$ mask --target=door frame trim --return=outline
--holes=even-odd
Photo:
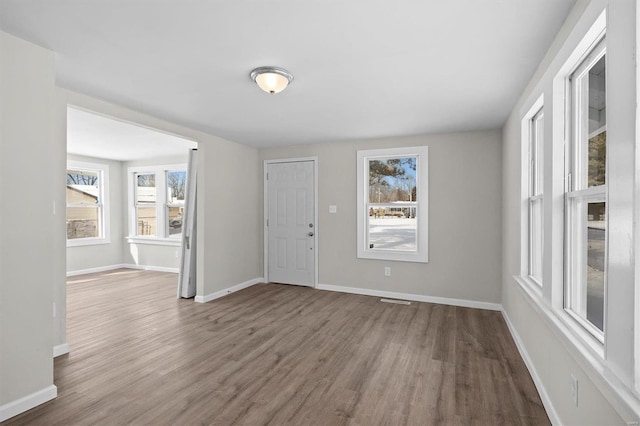
[[[314,248],[314,273],[313,288],[317,288],[319,275],[318,260],[318,236],[319,232],[318,215],[318,156],[306,157],[287,158],[264,160],[263,163],[263,254],[263,268],[264,278],[266,282],[270,282],[269,275],[268,229],[267,225],[268,213],[268,190],[267,173],[268,165],[276,163],[287,163],[311,161],[313,163],[314,177]]]

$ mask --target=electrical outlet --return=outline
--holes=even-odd
[[[578,379],[573,375],[571,375],[571,396],[574,403],[577,408],[578,405]]]
[[[57,303],[53,302],[53,318],[56,318],[57,315],[56,304]]]
[[[391,276],[391,267],[385,267],[384,270],[384,275],[388,277]]]

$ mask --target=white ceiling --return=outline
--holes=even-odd
[[[67,119],[67,152],[73,154],[120,161],[131,161],[180,156],[186,158],[190,149],[197,148],[197,143],[139,126],[105,117],[73,108],[68,108]]]
[[[574,0],[156,0],[0,0],[0,29],[58,52],[58,85],[246,144],[259,147],[414,134],[500,128],[569,13]],[[272,95],[261,92],[248,76],[253,67],[273,65],[288,69],[296,78],[283,93]]]

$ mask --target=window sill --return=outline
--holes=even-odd
[[[604,359],[604,345],[596,337],[592,335],[579,324],[572,315],[568,313],[565,309],[558,309],[553,307],[547,300],[542,297],[541,289],[530,278],[521,276],[514,276],[514,278],[521,288],[527,295],[530,301],[534,303],[547,318],[555,325],[557,330],[561,332],[563,336],[573,343],[579,350],[581,354],[587,351],[602,363]]]
[[[513,276],[520,286],[527,287],[526,290],[528,294],[532,297],[536,297],[542,299],[542,285],[535,280],[528,276],[519,275],[521,276]]]
[[[110,244],[111,242],[109,238],[84,238],[80,239],[67,240],[67,248],[72,247],[98,245]]]
[[[132,244],[143,244],[152,245],[169,246],[173,246],[178,247],[182,245],[182,238],[177,239],[171,238],[165,238],[143,237],[127,237],[126,239],[127,243]]]

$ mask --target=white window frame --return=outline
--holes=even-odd
[[[576,109],[576,105],[588,106],[584,87],[576,89],[572,80],[581,79],[606,53],[606,40],[604,30],[596,39],[587,52],[580,59],[566,78],[567,135],[566,153],[567,165],[565,203],[565,248],[564,311],[585,331],[603,347],[604,343],[607,318],[607,300],[606,295],[608,260],[608,225],[605,235],[604,275],[605,285],[603,308],[603,332],[572,308],[572,301],[580,297],[586,264],[586,257],[581,249],[586,245],[586,236],[584,219],[576,213],[583,211],[582,205],[594,202],[607,202],[606,212],[609,207],[607,200],[607,179],[603,185],[589,187],[585,182],[588,177],[588,170],[584,168],[588,161],[588,147],[582,143],[590,137],[584,133],[589,131],[583,127],[582,109]],[[605,214],[607,223],[609,214]]]
[[[542,277],[544,270],[544,198],[543,194],[544,174],[544,97],[540,96],[532,105],[521,120],[522,160],[521,166],[522,174],[522,211],[521,220],[522,226],[521,275],[527,283],[532,285],[533,289],[539,292],[543,284]],[[533,212],[536,205],[540,207],[540,245],[539,249],[540,277],[535,277],[533,271],[534,254],[533,243]]]
[[[173,204],[169,204],[167,193],[168,188],[167,173],[174,171],[182,171],[187,172],[188,168],[187,164],[171,164],[173,165],[133,166],[128,168],[128,199],[129,235],[127,238],[128,243],[180,246],[183,238],[173,238],[169,237],[168,210]],[[137,235],[137,225],[136,182],[136,176],[140,174],[155,174],[156,192],[156,204],[145,204],[144,207],[155,207],[156,211],[157,231],[157,236],[151,236]]]
[[[73,170],[93,172],[98,174],[99,178],[98,214],[99,216],[99,237],[92,237],[67,240],[67,247],[107,244],[111,243],[110,236],[110,218],[109,211],[110,207],[109,190],[109,165],[107,164],[68,160],[66,170]],[[87,207],[83,205],[73,205],[65,204],[65,216],[67,207]]]
[[[428,146],[423,146],[392,148],[357,151],[357,258],[397,261],[428,263]],[[417,209],[417,249],[413,251],[370,249],[368,242],[368,228],[369,218],[368,199],[369,193],[368,189],[369,183],[369,160],[380,158],[393,158],[416,157],[417,170],[416,181],[416,195],[417,201],[414,205]]]

